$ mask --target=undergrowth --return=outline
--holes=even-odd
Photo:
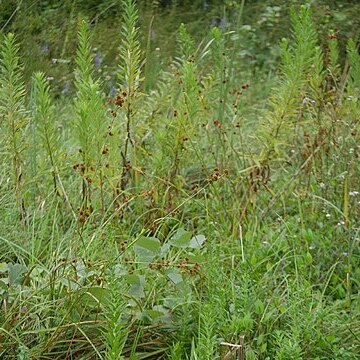
[[[234,29],[214,27],[202,43],[196,44],[184,25],[179,27],[177,56],[169,67],[156,73],[152,72],[153,58],[141,48],[137,9],[134,0],[122,0],[123,14],[116,93],[109,98],[104,90],[104,81],[95,70],[90,27],[85,20],[78,23],[78,48],[75,61],[75,92],[72,98],[55,100],[50,80],[42,71],[33,74],[31,86],[25,86],[18,43],[12,33],[7,34],[2,41],[0,68],[1,153],[0,204],[0,292],[2,300],[0,314],[0,356],[4,359],[246,359],[357,359],[360,350],[359,287],[359,179],[360,57],[356,40],[348,39],[345,59],[342,63],[336,32],[330,29],[325,42],[320,43],[310,7],[295,7],[291,13],[292,31],[290,38],[281,40],[281,63],[275,80],[268,79],[267,86],[271,94],[265,106],[259,99],[260,83],[256,83],[238,58],[244,1],[237,8],[238,26]]]

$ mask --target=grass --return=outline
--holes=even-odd
[[[177,55],[170,66],[159,69],[160,62],[149,55],[149,45],[142,51],[137,9],[133,0],[122,0],[123,15],[116,94],[110,98],[96,68],[90,28],[84,20],[78,23],[78,48],[75,61],[75,93],[56,99],[51,82],[42,72],[33,73],[31,86],[25,86],[17,42],[12,34],[5,35],[1,48],[0,79],[1,138],[0,217],[0,291],[2,302],[0,313],[0,356],[5,359],[235,359],[356,359],[360,350],[359,287],[359,118],[360,60],[356,42],[350,39],[346,45],[346,58],[342,65],[337,35],[331,30],[322,45],[310,9],[304,5],[291,12],[292,36],[281,42],[281,60],[276,78],[250,72],[236,55],[243,30],[213,28],[203,42],[198,45],[182,24],[178,31]],[[243,22],[241,5],[238,9],[238,25]]]

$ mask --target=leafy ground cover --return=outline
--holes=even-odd
[[[242,40],[250,29],[244,26],[244,2],[237,4],[232,27],[216,24],[199,44],[182,24],[177,31],[176,56],[167,67],[152,49],[151,31],[144,42],[141,36],[137,9],[134,0],[124,0],[115,80],[105,69],[93,44],[91,23],[79,20],[75,60],[61,65],[75,67],[68,96],[43,72],[34,72],[28,87],[20,53],[19,40],[11,32],[3,36],[0,52],[1,169],[0,186],[0,356],[5,359],[302,359],[357,359],[360,350],[359,287],[359,226],[360,210],[359,177],[360,60],[357,40],[339,41],[337,32],[328,24],[326,37],[320,37],[309,6],[294,7],[290,13],[291,34],[280,42],[278,72],[264,73],[257,58],[255,66],[246,66]]]

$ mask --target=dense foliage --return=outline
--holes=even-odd
[[[360,351],[359,255],[360,182],[359,141],[360,101],[360,66],[359,45],[350,25],[356,23],[357,2],[342,2],[342,9],[333,13],[325,0],[314,6],[298,6],[297,2],[228,2],[218,17],[220,1],[168,2],[102,1],[23,1],[0,2],[3,33],[0,50],[0,249],[0,357],[4,359],[210,359],[357,359]],[[205,5],[210,9],[201,20],[179,25],[174,42],[170,34],[170,20],[159,27],[160,19],[198,18]],[[25,9],[29,12],[26,21],[20,16]],[[199,12],[182,14],[179,8]],[[199,29],[194,37],[187,28]]]

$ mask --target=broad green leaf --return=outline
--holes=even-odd
[[[127,293],[137,299],[144,298],[145,296],[144,287],[140,285],[132,285]]]
[[[206,238],[204,235],[197,235],[193,237],[192,237],[190,241],[189,247],[192,248],[196,249],[200,249],[203,243],[205,242]]]
[[[17,284],[21,285],[28,271],[27,267],[21,264],[8,264],[9,282],[10,287],[12,285]]]
[[[4,279],[0,279],[0,289],[7,290],[8,288],[8,279],[6,278],[2,278]]]
[[[110,291],[107,289],[102,287],[96,286],[94,286],[87,289],[87,290],[81,298],[81,303],[85,305],[92,306],[98,306],[99,303],[103,303],[108,300],[110,296]]]
[[[179,284],[179,283],[183,282],[183,278],[181,273],[176,270],[170,269],[167,273],[168,278],[175,284]]]
[[[144,291],[145,281],[145,277],[140,275],[133,274],[129,274],[124,276],[126,283],[130,285],[130,288],[128,292],[129,295],[133,296],[138,299],[143,298],[145,295]]]
[[[185,229],[178,229],[176,233],[174,235],[170,240],[170,244],[175,247],[182,248],[186,248],[190,246],[190,241],[192,237],[192,233],[184,230]]]
[[[199,254],[188,253],[188,258],[189,256],[190,263],[201,263],[205,262],[205,259],[203,255]]]
[[[130,285],[143,285],[145,284],[145,280],[144,276],[142,276],[134,274],[127,274],[129,275],[125,275],[124,278],[125,282]]]
[[[8,271],[8,264],[4,262],[3,262],[1,263],[0,264],[0,274],[4,273]]]
[[[164,255],[168,254],[169,251],[171,247],[172,246],[168,243],[166,243],[162,245],[160,251],[160,255]]]
[[[80,285],[74,281],[74,280],[63,277],[62,278],[61,276],[60,281],[64,286],[69,287],[69,285],[72,290],[75,290],[79,289]]]
[[[160,242],[157,238],[153,237],[141,237],[136,241],[135,246],[141,247],[146,249],[152,252],[156,252],[159,250],[160,246]]]
[[[134,250],[138,257],[140,261],[152,261],[159,251],[160,247],[160,242],[157,238],[153,237],[142,237],[137,240],[137,241],[134,246]]]
[[[164,307],[160,305],[156,305],[158,306],[155,306],[151,309],[142,311],[139,315],[141,320],[150,323],[158,322],[167,323],[169,326],[171,323],[171,318],[170,311]]]

